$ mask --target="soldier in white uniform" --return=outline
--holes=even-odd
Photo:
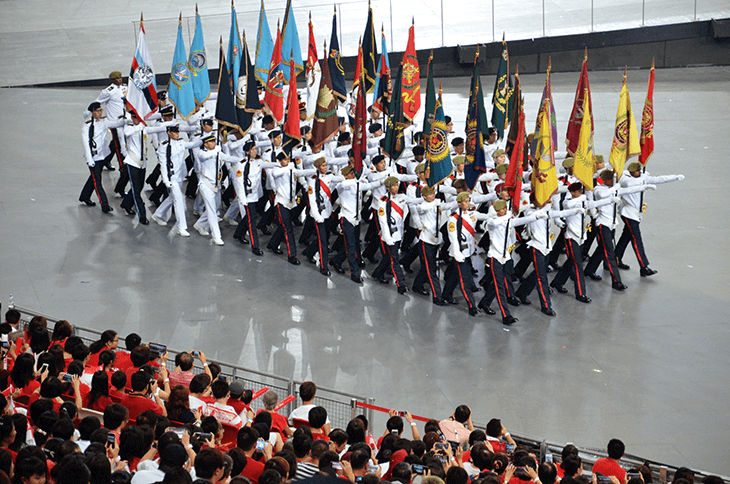
[[[314,165],[317,171],[315,175],[309,178],[308,194],[310,214],[316,225],[317,238],[302,253],[310,262],[315,263],[314,254],[319,253],[320,263],[320,273],[326,276],[330,275],[328,268],[328,244],[330,231],[334,231],[334,220],[332,216],[333,207],[332,202],[332,197],[335,185],[345,178],[328,172],[328,164],[325,157],[321,156],[314,161]]]
[[[216,145],[216,139],[214,135],[210,135],[202,139],[204,148],[198,153],[198,160],[200,168],[199,187],[205,206],[205,212],[193,227],[202,235],[209,235],[205,227],[209,227],[213,243],[220,246],[224,245],[221,235],[218,221],[216,196],[220,193],[223,163],[235,161],[231,156],[221,152],[220,146]]]
[[[125,100],[127,91],[127,87],[123,84],[123,79],[121,71],[113,71],[108,75],[112,83],[102,91],[96,99],[105,109],[107,118],[111,120],[116,120],[125,116]],[[110,171],[115,171],[111,164],[112,159],[116,154],[120,168],[120,178],[114,191],[118,193],[120,196],[124,196],[124,189],[128,180],[126,173],[123,166],[122,137],[122,130],[112,129],[112,139],[109,145],[110,151],[103,163]]]
[[[103,110],[101,104],[95,101],[89,105],[88,109],[92,116],[90,120],[86,122],[82,128],[82,136],[84,151],[84,157],[90,171],[90,175],[85,184],[78,200],[88,206],[96,206],[90,199],[92,192],[96,191],[103,213],[110,213],[114,209],[109,205],[107,197],[102,185],[102,170],[104,161],[111,151],[107,142],[107,130],[123,126],[124,122],[123,118],[111,120],[103,116]]]
[[[444,216],[441,212],[441,201],[436,199],[435,189],[424,185],[419,191],[424,201],[412,207],[411,214],[411,221],[420,230],[419,241],[415,246],[420,257],[421,265],[412,286],[414,292],[428,296],[428,292],[423,286],[427,281],[431,288],[432,302],[440,307],[446,304],[442,296],[440,283],[437,270],[436,259],[441,240],[440,226],[448,216]]]

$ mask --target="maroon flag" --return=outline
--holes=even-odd
[[[569,156],[573,156],[576,152],[578,145],[583,116],[586,108],[584,104],[584,95],[587,89],[588,109],[592,119],[592,106],[587,69],[587,48],[586,48],[579,81],[576,92],[574,103],[568,125],[566,137],[567,149]]]

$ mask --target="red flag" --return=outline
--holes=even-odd
[[[653,153],[654,149],[653,128],[654,130],[653,95],[655,75],[655,68],[653,60],[649,78],[647,95],[643,111],[641,129],[640,140],[641,152],[639,156],[639,161],[644,167]]]
[[[276,40],[271,60],[265,95],[264,102],[270,111],[277,124],[281,124],[284,117],[284,110],[283,87],[285,83],[285,77],[282,68],[281,43],[281,37],[279,28],[277,25],[277,33]]]
[[[309,32],[308,50],[307,63],[307,70],[314,68],[318,61],[318,56],[313,29],[313,25],[311,21],[311,13],[310,11]]]
[[[513,156],[511,156],[508,170],[505,180],[505,186],[509,191],[510,197],[512,201],[512,209],[515,216],[519,213],[522,189],[523,167],[523,163],[525,155],[525,117],[521,98],[515,100],[519,105],[519,113],[518,128],[513,152]]]
[[[357,87],[361,83],[362,79],[362,74],[363,66],[362,68],[363,60],[363,54],[361,40],[360,38],[359,43],[358,55],[356,65],[353,82],[352,92],[355,92]]]
[[[291,149],[301,141],[299,109],[297,88],[296,83],[296,79],[295,62],[290,62],[290,78],[286,121],[283,129],[285,142],[283,149],[290,155]]]
[[[352,127],[353,131],[353,138],[352,147],[354,155],[354,167],[358,177],[362,173],[363,161],[367,154],[367,116],[366,95],[364,89],[364,70],[362,64],[362,48],[360,48],[356,70],[357,76],[354,81],[357,87],[357,96],[355,110],[355,122]]]
[[[407,46],[403,56],[402,64],[403,68],[401,81],[402,85],[402,98],[403,114],[408,120],[413,121],[421,106],[420,77],[419,65],[416,52],[414,36],[415,36],[413,24],[409,29],[409,34]]]
[[[573,107],[569,121],[566,137],[567,149],[570,156],[574,155],[577,149],[584,110],[585,110],[584,101],[585,89],[588,94],[589,111],[592,118],[592,106],[587,69],[587,48],[586,48],[580,76]]]

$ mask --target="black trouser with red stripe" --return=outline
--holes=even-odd
[[[239,239],[243,239],[248,231],[251,238],[251,244],[252,248],[258,248],[259,244],[258,233],[256,229],[257,215],[256,206],[257,202],[253,202],[245,204],[245,213],[234,234],[234,238]]]
[[[423,289],[424,283],[428,282],[431,288],[433,298],[437,298],[441,297],[441,288],[437,272],[436,261],[437,253],[439,248],[438,245],[429,244],[421,240],[415,247],[418,249],[421,264],[420,269],[413,283],[413,289],[419,291]]]
[[[114,189],[115,192],[120,193],[124,193],[126,186],[129,181],[129,174],[127,169],[123,162],[123,158],[120,147],[120,143],[117,128],[111,128],[112,139],[110,146],[111,152],[110,156],[105,159],[105,162],[109,163],[115,154],[118,160],[120,173],[120,177]]]
[[[621,279],[616,260],[614,249],[612,230],[608,226],[602,225],[598,225],[596,229],[598,240],[598,246],[594,252],[585,268],[585,272],[590,274],[595,272],[602,261],[607,261],[613,283],[621,283]]]
[[[96,191],[102,209],[109,206],[107,197],[102,185],[102,170],[104,165],[102,160],[97,160],[93,168],[89,167],[90,174],[82,190],[79,198],[83,201],[89,200],[93,192]]]
[[[340,219],[340,223],[344,240],[344,250],[340,250],[334,258],[332,262],[339,267],[344,261],[346,257],[350,267],[351,275],[358,276],[360,275],[360,269],[357,262],[357,243],[360,236],[360,225],[353,225],[344,217]]]
[[[383,279],[385,272],[389,267],[394,275],[395,282],[398,287],[405,286],[405,282],[402,268],[399,261],[399,255],[400,241],[395,241],[392,245],[388,245],[383,241],[381,239],[381,249],[384,255],[377,268],[373,272],[373,277],[377,279]]]
[[[126,195],[121,205],[123,209],[127,210],[132,208],[132,206],[136,207],[140,222],[141,221],[146,219],[146,211],[144,202],[141,197],[146,169],[144,168],[140,168],[130,165],[126,165],[125,168],[128,172],[130,179],[130,190]]]
[[[649,267],[649,262],[646,256],[644,249],[642,237],[640,229],[640,222],[621,216],[622,219],[625,225],[621,236],[615,248],[615,254],[619,259],[623,259],[626,247],[631,243],[641,268]]]
[[[444,275],[444,286],[442,296],[445,299],[452,299],[454,289],[459,286],[466,300],[469,309],[475,307],[475,303],[472,291],[473,281],[471,261],[467,258],[462,262],[458,262],[453,258]]]
[[[570,277],[574,282],[576,296],[586,296],[585,278],[582,263],[582,252],[580,243],[568,237],[565,237],[565,245],[568,259],[551,283],[557,286],[563,286]]]
[[[547,257],[540,251],[532,247],[529,252],[534,266],[534,270],[524,281],[516,291],[517,296],[522,299],[527,298],[536,286],[537,288],[542,310],[551,308],[551,304],[547,274]]]
[[[289,258],[296,257],[296,242],[293,233],[293,229],[290,209],[285,207],[280,204],[275,204],[275,211],[279,224],[268,244],[268,249],[277,249],[279,246],[282,239],[285,239],[287,247],[287,255]]]
[[[318,251],[320,255],[320,269],[326,269],[328,262],[328,249],[329,233],[334,220],[332,217],[328,217],[323,223],[314,223],[313,218],[314,228],[317,236],[302,253],[307,257],[313,257]]]
[[[487,274],[491,275],[492,283],[485,288],[485,294],[480,302],[481,306],[489,307],[492,301],[496,296],[502,317],[505,318],[512,316],[507,305],[507,294],[505,282],[505,274],[504,265],[499,262],[496,258],[490,257],[486,260],[489,266]]]

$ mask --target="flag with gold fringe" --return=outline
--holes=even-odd
[[[654,61],[653,59],[648,85],[647,95],[644,106],[642,116],[642,121],[640,141],[641,153],[639,156],[639,161],[644,167],[653,153],[654,149],[654,140],[653,135],[654,123],[653,98],[655,71]]]
[[[631,106],[628,88],[626,83],[627,78],[625,69],[619,103],[617,113],[613,141],[609,158],[609,162],[616,172],[618,180],[622,176],[626,163],[628,159],[641,153],[641,147],[639,141],[639,133]]]
[[[448,128],[446,124],[442,103],[442,87],[440,86],[439,93],[434,103],[433,115],[430,124],[427,152],[426,165],[427,181],[428,186],[433,187],[437,185],[452,175],[453,166],[451,160],[448,139]]]
[[[532,189],[537,207],[541,207],[550,202],[551,197],[557,192],[558,188],[557,174],[555,164],[555,151],[553,146],[549,118],[550,106],[548,105],[551,101],[548,97],[540,109],[540,130],[536,135],[537,141],[534,155],[535,161],[535,166],[531,177]]]
[[[281,57],[281,39],[279,27],[277,25],[277,33],[270,65],[268,78],[265,87],[265,92],[264,103],[269,110],[277,125],[282,124],[284,117],[284,98],[283,91],[285,79]]]
[[[512,102],[513,90],[509,67],[509,57],[507,45],[503,35],[502,50],[492,99],[493,109],[491,120],[492,124],[497,131],[499,139],[503,138],[505,129],[507,128],[512,108]]]
[[[332,85],[328,62],[323,62],[322,67],[322,74],[320,82],[318,98],[312,128],[312,141],[318,147],[323,145],[339,128],[339,123],[337,117],[337,100]],[[324,47],[324,52],[327,52],[327,46],[325,42]]]
[[[415,29],[413,24],[409,29],[409,35],[406,49],[403,55],[403,59],[401,63],[402,67],[401,89],[403,114],[409,121],[413,121],[419,110],[421,105],[420,77],[419,65],[415,46]]]
[[[520,209],[522,190],[523,164],[526,153],[525,115],[523,109],[523,102],[520,96],[515,99],[515,104],[518,108],[512,119],[512,124],[517,126],[517,132],[515,136],[515,144],[511,155],[509,159],[509,165],[504,184],[510,195],[513,213],[517,215]]]
[[[593,190],[593,176],[595,169],[593,142],[593,120],[590,112],[586,112],[583,116],[578,145],[575,155],[573,173],[582,183],[587,190]],[[586,88],[584,95],[584,106],[587,102],[588,92]]]
[[[192,75],[188,64],[188,60],[185,49],[182,31],[182,14],[180,14],[177,36],[172,66],[168,88],[168,98],[183,119],[187,120],[194,111],[196,107],[195,99],[191,79]]]
[[[587,109],[592,117],[592,106],[589,82],[587,68],[587,49],[586,47],[580,76],[577,88],[573,106],[569,120],[566,136],[567,151],[569,156],[573,156],[577,148],[583,116]],[[583,104],[585,99],[584,94],[587,89],[588,95],[588,105]]]

